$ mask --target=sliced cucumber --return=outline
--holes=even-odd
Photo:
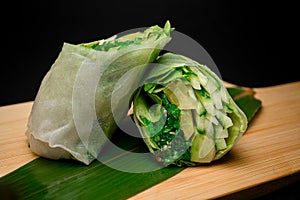
[[[187,86],[180,80],[175,80],[167,85],[164,90],[163,90],[168,97],[171,103],[173,103],[178,106],[179,109],[197,109],[197,99],[193,90],[191,86]]]
[[[201,102],[199,101],[198,100],[196,111],[196,115],[202,116],[206,114],[207,112],[205,108]]]
[[[212,138],[214,138],[214,131],[213,124],[207,119],[205,119],[204,124],[205,128],[205,132],[207,136],[207,137]]]
[[[191,66],[190,65],[190,69],[197,75],[198,80],[202,86],[206,86],[208,82],[208,78],[205,76],[204,75],[197,67]],[[197,89],[196,87],[195,89]]]
[[[199,132],[204,133],[205,133],[205,125],[204,121],[205,123],[205,118],[204,116],[194,115],[195,119],[196,127]]]
[[[212,123],[215,125],[219,125],[219,121],[217,120],[216,116],[214,116],[209,113],[207,115],[206,113],[206,118]]]
[[[215,143],[213,139],[206,136],[207,135],[199,134],[195,134],[194,138],[192,142],[191,149],[191,161],[196,162],[202,163],[206,163],[211,162],[214,158],[216,150],[215,149]]]
[[[219,92],[218,90],[214,92],[211,94],[212,101],[213,99],[214,104],[217,109],[223,109],[222,101],[221,96],[220,90]]]
[[[233,123],[230,117],[229,117],[224,113],[218,110],[217,109],[216,114],[217,118],[222,126],[223,126],[224,129],[226,129],[232,126],[233,124]]]
[[[207,84],[204,88],[211,94],[215,92],[218,88],[215,81],[212,80],[214,79],[209,79]]]
[[[192,112],[189,110],[181,110],[180,119],[180,126],[185,136],[185,137],[187,140],[191,138],[194,133],[194,128]]]
[[[221,138],[215,140],[216,144],[216,149],[218,150],[222,150],[227,148],[227,145],[225,139]]]
[[[215,115],[216,113],[216,109],[215,109],[213,101],[210,96],[209,93],[208,93],[204,90],[197,90],[196,93],[196,95],[200,102],[202,102],[203,106],[205,107],[206,111],[212,115]]]
[[[190,75],[189,80],[190,78],[190,83],[193,88],[197,90],[201,90],[201,83],[198,77],[199,76],[194,75]]]
[[[224,138],[228,138],[228,129],[223,129],[222,125],[220,124],[216,126],[214,126],[215,132],[215,138],[217,139]]]

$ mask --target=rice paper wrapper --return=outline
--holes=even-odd
[[[128,108],[123,100],[127,98],[131,89],[136,87],[143,72],[143,68],[135,71],[130,79],[120,85],[116,86],[116,83],[125,72],[133,68],[141,66],[153,61],[164,46],[170,39],[170,27],[167,23],[164,29],[157,26],[150,27],[143,32],[127,35],[117,39],[111,38],[92,43],[80,45],[76,45],[65,43],[58,57],[42,81],[33,105],[31,113],[28,122],[28,128],[26,134],[31,150],[40,156],[52,159],[75,159],[88,165],[95,159],[105,143],[112,135],[117,128],[116,122],[122,118],[126,113]],[[118,93],[117,98],[112,103],[111,98],[113,91]],[[117,112],[113,111],[110,104],[114,103],[113,109],[119,110]],[[92,46],[98,46],[103,49],[90,48]]]

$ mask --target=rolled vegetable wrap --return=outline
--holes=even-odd
[[[116,99],[114,107],[120,109],[117,116],[113,116],[111,108],[111,97],[117,81],[125,72],[135,67],[146,64],[155,60],[161,50],[170,40],[170,25],[168,21],[163,29],[158,26],[153,26],[142,32],[138,32],[126,35],[119,38],[115,36],[110,38],[85,44],[75,45],[65,43],[58,57],[53,65],[42,81],[29,118],[26,134],[31,150],[41,156],[53,159],[74,159],[87,164],[91,163],[95,158],[107,140],[117,128],[116,121],[126,114],[128,108],[124,108],[122,100],[127,94],[126,88],[136,87],[135,85],[138,81],[139,73],[136,78],[125,83],[119,86],[118,95],[119,99]],[[90,116],[96,114],[96,121],[89,120]],[[99,123],[101,127],[97,126]]]
[[[245,115],[234,102],[222,82],[217,75],[206,66],[202,65],[195,61],[184,56],[171,53],[166,53],[158,58],[157,62],[157,66],[153,67],[145,77],[143,84],[133,96],[133,111],[134,119],[137,124],[146,144],[157,160],[165,165],[174,164],[180,166],[186,165],[191,166],[197,165],[201,163],[209,163],[222,157],[233,147],[245,131],[247,127],[247,119]]]

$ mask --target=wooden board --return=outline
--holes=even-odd
[[[266,183],[285,177],[289,177],[300,172],[300,82],[296,82],[282,85],[264,88],[255,88],[257,98],[261,99],[263,103],[262,108],[250,125],[246,133],[229,154],[219,161],[211,165],[188,168],[171,178],[130,198],[131,199],[210,199],[232,194]],[[0,107],[0,176],[7,174],[38,157],[32,153],[28,148],[25,135],[24,135],[29,114],[32,106],[32,102],[28,102],[18,104]]]

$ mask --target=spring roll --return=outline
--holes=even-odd
[[[137,73],[135,79],[130,80],[119,87],[119,99],[116,99],[114,107],[120,109],[117,116],[112,116],[111,103],[111,96],[118,80],[125,72],[131,69],[154,61],[163,47],[170,41],[170,33],[172,30],[168,21],[163,29],[157,25],[153,26],[143,31],[130,34],[120,37],[114,36],[110,38],[88,43],[76,45],[65,43],[58,57],[46,75],[43,79],[35,99],[28,122],[28,128],[26,132],[30,148],[34,152],[40,156],[52,159],[74,159],[79,161],[88,165],[95,159],[107,140],[110,138],[117,128],[116,121],[122,118],[126,113],[128,108],[125,108],[122,99],[129,94],[127,88],[135,87],[141,75]],[[94,114],[97,118],[91,118]]]
[[[220,78],[211,70],[206,66],[199,63],[185,56],[169,52],[158,57],[157,66],[153,67],[146,75],[142,85],[133,96],[133,117],[148,148],[153,154],[156,160],[166,165],[172,164],[180,166],[194,166],[203,163],[209,163],[220,158],[230,151],[247,129],[247,119],[245,115],[235,103],[227,91]]]

